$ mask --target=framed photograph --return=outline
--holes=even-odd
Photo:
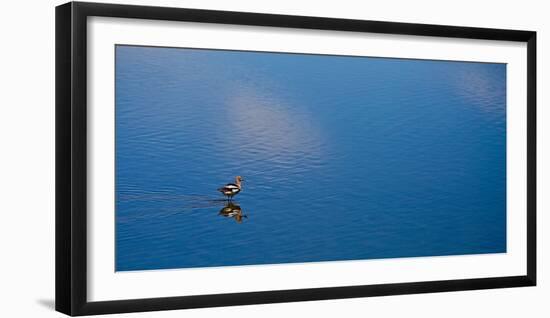
[[[72,2],[56,7],[56,310],[71,315],[85,315],[466,290],[536,285],[536,32],[527,31],[157,7]]]

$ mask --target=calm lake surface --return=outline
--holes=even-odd
[[[116,271],[241,265],[494,253],[506,252],[506,64],[500,64],[210,50],[116,46]],[[244,176],[243,188],[228,208],[218,188],[234,180],[237,175]]]

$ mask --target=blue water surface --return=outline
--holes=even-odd
[[[116,271],[412,257],[506,252],[506,68],[503,64],[191,49],[127,46],[118,45],[116,49]],[[242,190],[229,206],[215,189],[233,180],[238,174],[245,179]]]

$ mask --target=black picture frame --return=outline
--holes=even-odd
[[[56,310],[69,315],[86,315],[254,304],[376,296],[527,286],[536,286],[536,32],[511,30],[357,20],[190,9],[92,3],[71,2],[56,7],[56,223]],[[420,282],[253,292],[91,302],[87,300],[87,100],[87,38],[87,18],[92,16],[196,22],[343,31],[422,36],[526,42],[527,46],[527,170],[527,274],[522,276],[449,280]]]

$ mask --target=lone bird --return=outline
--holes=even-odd
[[[241,186],[241,182],[245,180],[240,176],[236,176],[238,177],[235,177],[235,183],[229,183],[222,187],[218,189],[223,195],[227,197],[229,201],[237,194],[241,191],[242,187]]]

